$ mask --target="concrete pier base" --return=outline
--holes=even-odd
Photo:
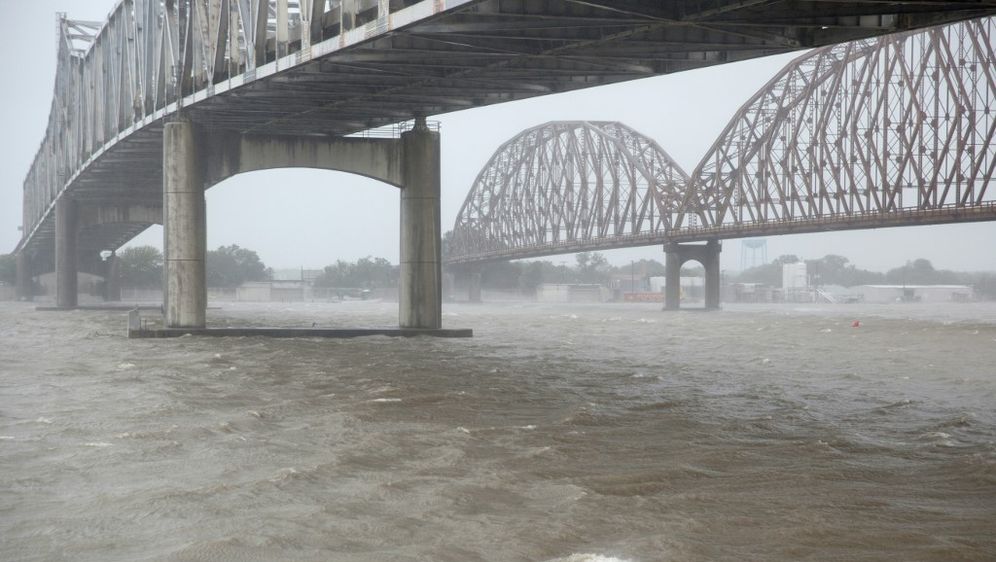
[[[23,251],[16,255],[16,279],[15,296],[17,300],[29,301],[33,300],[34,289],[33,284],[33,279],[31,267],[31,260],[27,252]]]
[[[56,307],[67,309],[76,307],[78,303],[78,251],[77,247],[78,231],[78,203],[64,195],[57,200],[55,210],[55,225],[56,229],[55,243]]]
[[[203,147],[199,145],[199,132],[197,126],[189,122],[180,121],[166,124],[164,130],[164,174],[163,209],[164,231],[164,320],[167,328],[203,328],[206,323],[207,296],[205,263],[206,255],[206,219],[204,167],[201,158]]]
[[[399,326],[403,329],[440,329],[442,324],[442,290],[440,200],[440,149],[439,134],[428,129],[424,119],[418,119],[414,128],[402,135],[402,182],[401,197]]]
[[[666,260],[665,269],[666,284],[665,289],[665,310],[678,310],[680,306],[681,293],[680,284],[680,269],[686,261],[697,261],[701,263],[705,272],[705,293],[704,297],[706,310],[715,310],[720,308],[720,260],[721,246],[720,242],[714,240],[703,244],[680,244],[674,243],[665,245]]]

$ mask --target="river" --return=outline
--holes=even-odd
[[[26,303],[0,303],[0,559],[15,561],[485,561],[574,562],[874,560],[996,560],[996,304],[726,306],[723,311],[666,313],[651,304],[569,306],[522,303],[446,306],[445,327],[474,327],[474,339],[368,338],[348,340],[184,337],[170,340],[127,340],[123,313],[102,311],[41,312]],[[385,326],[396,324],[397,304],[357,302],[337,304],[223,304],[208,315],[214,325]]]

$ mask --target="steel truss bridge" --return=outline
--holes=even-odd
[[[918,31],[855,41],[814,50],[791,62],[742,106],[691,174],[686,174],[656,142],[617,122],[555,122],[529,129],[501,146],[477,177],[455,222],[447,263],[458,264],[637,246],[821,231],[992,220],[996,219],[996,192],[992,185],[996,159],[996,19],[986,18]]]
[[[85,22],[59,17],[59,46],[54,95],[47,131],[24,183],[23,236],[15,252],[37,271],[52,267],[57,201],[66,197],[80,206],[78,245],[80,254],[116,249],[145,228],[162,220],[164,125],[180,116],[205,129],[261,136],[336,137],[421,116],[639,78],[978,17],[996,13],[994,0],[842,0],[831,2],[811,0],[584,0],[118,0],[106,22]],[[729,209],[714,206],[714,225],[725,224]]]

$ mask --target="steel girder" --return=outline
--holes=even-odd
[[[744,0],[603,0],[579,2],[572,0],[118,0],[107,21],[98,23],[60,19],[60,44],[55,92],[47,131],[24,185],[24,234],[17,251],[51,242],[54,200],[64,194],[85,203],[95,199],[152,204],[161,198],[162,124],[180,113],[208,128],[272,135],[344,135],[410,118],[650,76],[996,13],[996,0],[881,1]]]
[[[628,198],[613,199],[616,208],[584,207],[592,215],[563,218],[573,200],[585,200],[585,183],[567,176],[543,200],[521,196],[534,177],[561,176],[560,159],[534,156],[547,128],[552,138],[577,124],[552,124],[528,130],[500,148],[474,184],[456,221],[449,263],[464,263],[676,242],[892,226],[996,220],[996,190],[991,189],[996,160],[996,18],[985,18],[921,31],[857,41],[811,51],[790,63],[742,106],[687,180],[636,186],[646,194],[633,198],[641,209],[645,196],[657,197],[655,221],[634,221],[619,229],[619,223],[604,223],[605,217],[627,216],[633,207]],[[586,159],[612,160],[614,152],[598,147],[604,153]],[[671,163],[674,178],[686,175]],[[576,228],[596,224],[599,228]]]
[[[677,238],[726,237],[799,231],[800,223],[820,224],[818,230],[833,229],[833,224],[873,226],[890,214],[907,216],[910,223],[992,219],[996,193],[991,187],[996,162],[996,19],[986,18],[922,31],[859,41],[816,50],[793,61],[740,109],[692,174],[693,183],[684,203],[685,213],[675,222]]]
[[[576,121],[572,122],[552,122],[529,129],[502,145],[479,174],[458,215],[451,240],[449,261],[455,263],[467,256],[514,254],[518,257],[568,252],[609,243],[615,245],[643,245],[647,236],[667,231],[680,210],[688,181],[687,175],[656,142],[619,123]]]

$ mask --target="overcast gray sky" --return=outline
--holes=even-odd
[[[785,55],[483,108],[432,117],[441,122],[443,171],[442,199],[443,229],[448,231],[476,175],[498,146],[527,127],[553,120],[616,120],[654,138],[684,169],[691,171],[739,106],[795,55]],[[398,262],[398,190],[368,179],[336,172],[296,169],[250,173],[230,179],[207,191],[209,248],[235,243],[255,250],[270,267],[319,267],[340,259],[353,260],[370,254]],[[56,60],[56,12],[65,11],[74,19],[105,20],[115,0],[0,0],[8,24],[0,38],[0,74],[6,82],[0,90],[0,120],[5,134],[0,135],[0,253],[12,251],[20,237],[23,180],[45,132],[53,89]],[[844,255],[860,267],[882,271],[924,256],[937,267],[962,270],[996,270],[996,255],[992,243],[996,223],[982,223],[773,237],[766,239],[769,260],[788,252],[809,259],[832,253]],[[660,247],[605,252],[609,260],[620,265],[639,258],[663,259]],[[723,268],[739,269],[741,250],[740,240],[724,242]],[[162,246],[162,230],[157,225],[130,243]],[[549,258],[573,263],[572,256]]]

